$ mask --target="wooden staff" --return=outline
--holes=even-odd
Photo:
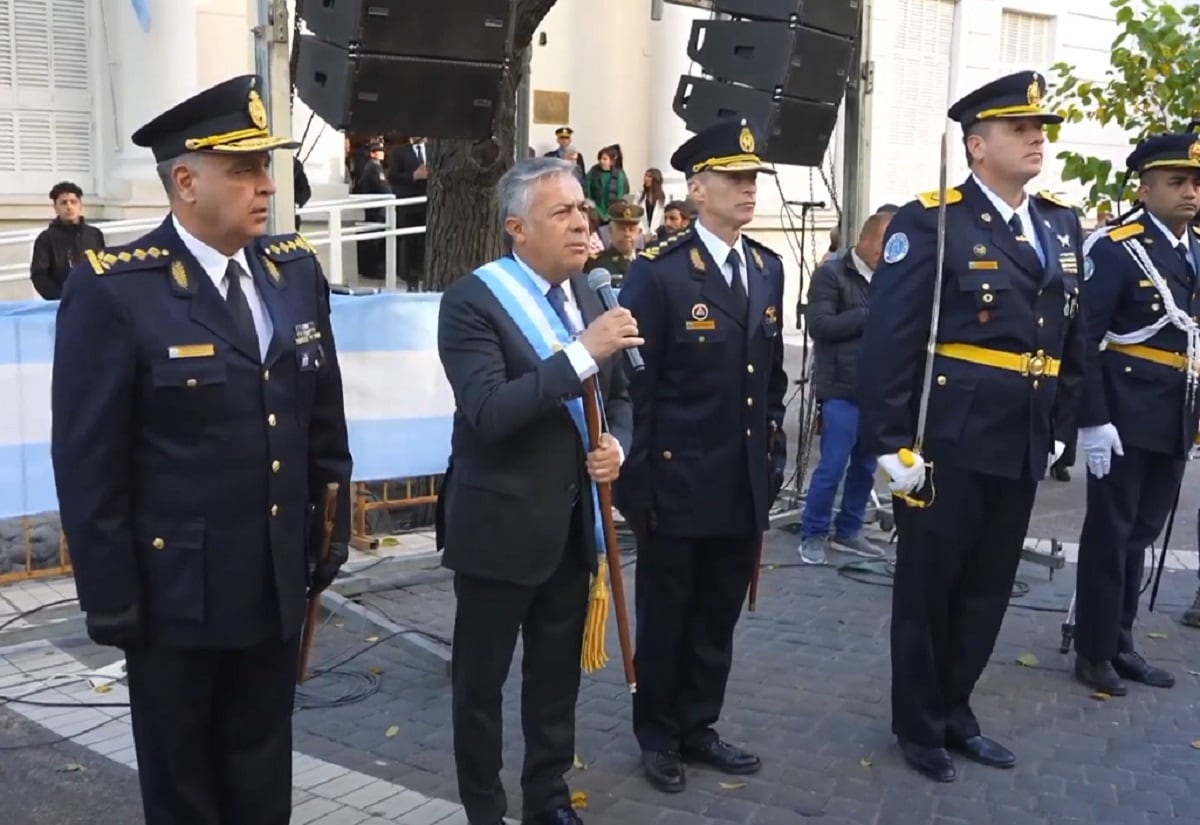
[[[308,597],[306,619],[304,624],[297,671],[297,684],[302,684],[308,677],[309,662],[320,610],[320,594],[316,593]],[[327,561],[329,556],[336,512],[339,483],[331,482],[326,485],[323,506],[322,538],[318,554],[317,567],[322,566]]]
[[[632,639],[629,624],[619,548],[612,512],[612,492],[610,483],[597,483],[599,507],[604,529],[606,563],[601,565],[593,589],[584,645],[584,669],[589,671],[603,666],[606,659],[603,649],[603,638],[606,615],[607,595],[604,591],[603,568],[607,565],[612,598],[615,606],[619,641],[624,667],[624,673],[631,693],[636,693],[636,677],[634,665]],[[591,451],[598,449],[602,431],[597,379],[593,376],[585,380],[583,396]]]
[[[748,612],[754,613],[756,608],[764,538],[765,534],[760,534],[754,569],[749,588],[748,607]]]

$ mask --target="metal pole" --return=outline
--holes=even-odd
[[[844,105],[843,187],[841,232],[843,240],[851,243],[872,209],[869,203],[870,191],[870,136],[874,62],[870,56],[870,3],[866,3],[862,9],[856,50],[857,56],[854,76],[847,89]]]
[[[274,135],[291,136],[289,40],[289,14],[287,0],[257,0],[257,24],[252,31],[255,39],[255,71],[263,80],[262,96],[268,112],[269,128]],[[274,234],[293,232],[295,228],[295,207],[291,151],[276,151],[272,158],[273,174],[276,190],[272,200],[267,232]]]

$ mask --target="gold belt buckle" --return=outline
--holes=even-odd
[[[1047,364],[1043,349],[1038,351],[1036,354],[1023,354],[1022,358],[1023,362],[1022,374],[1040,378],[1045,372]]]

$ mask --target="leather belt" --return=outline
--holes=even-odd
[[[1184,372],[1187,368],[1187,357],[1183,354],[1162,350],[1139,344],[1121,344],[1109,342],[1105,349],[1117,351],[1132,357],[1137,358],[1170,367]]]
[[[963,343],[942,343],[935,346],[935,351],[938,355],[990,367],[1019,373],[1023,376],[1038,377],[1058,377],[1062,362],[1040,350],[1035,353],[1015,353]]]

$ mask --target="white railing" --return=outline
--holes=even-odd
[[[341,199],[310,202],[295,212],[301,217],[327,215],[327,224],[314,226],[311,231],[304,231],[305,238],[315,246],[328,246],[329,260],[326,275],[331,284],[342,285],[346,283],[343,264],[343,252],[345,243],[382,238],[386,239],[384,289],[396,289],[397,252],[395,237],[419,234],[426,232],[425,225],[397,228],[396,208],[425,203],[426,197],[397,198],[391,195],[352,195]],[[36,228],[0,232],[0,249],[7,247],[23,247],[23,260],[9,264],[0,264],[0,283],[29,280],[33,245],[38,235],[45,230],[43,226]],[[162,217],[100,222],[93,224],[103,232],[107,245],[118,246],[152,230],[162,222]],[[347,226],[343,218],[346,211],[385,208],[384,223],[358,221]]]

